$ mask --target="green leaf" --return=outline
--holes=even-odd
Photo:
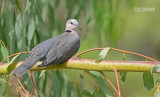
[[[35,24],[38,32],[41,32],[39,33],[41,37],[42,35],[42,38],[46,38],[44,37],[49,35],[49,33],[45,23],[42,18],[38,10],[38,9],[35,10],[36,14],[35,12],[36,16],[36,20]]]
[[[0,97],[4,97],[5,89],[6,91],[6,87],[7,83],[6,85],[7,81],[6,80],[0,77]],[[4,76],[7,78],[9,78],[7,74],[7,76],[3,75]]]
[[[156,83],[160,83],[160,78],[158,78],[156,82]]]
[[[48,74],[46,70],[45,75],[43,79],[43,83],[42,87],[43,85],[42,91],[45,96],[46,94],[47,83],[48,75],[47,77]]]
[[[14,60],[22,53],[18,54],[12,58],[12,59],[9,63],[8,65],[12,64],[14,61]]]
[[[52,85],[53,97],[61,97],[61,89],[60,91],[61,86],[60,88],[60,83],[58,79],[57,78],[56,74],[52,72],[50,72],[51,74],[52,81]]]
[[[143,74],[143,78],[144,88],[147,90],[151,90],[154,86],[154,82],[153,75],[152,74],[148,72],[144,72]]]
[[[33,20],[32,18],[31,22],[28,27],[28,41],[29,47],[31,42],[31,41],[33,37],[35,29],[35,25]]]
[[[99,72],[93,71],[89,71],[96,80],[100,88],[106,96],[107,97],[112,97],[112,96],[108,88],[105,83],[105,81],[102,76],[101,76]]]
[[[127,74],[127,72],[120,72],[120,75],[122,82],[125,82]],[[126,61],[126,55],[127,54],[123,53],[123,60]]]
[[[87,96],[92,96],[91,93],[84,89],[80,92],[84,95]]]
[[[90,97],[106,97],[106,96],[102,90],[103,89],[96,88],[92,96]]]
[[[31,2],[28,1],[30,0],[27,0],[27,6],[26,4],[25,13],[27,10],[29,14],[30,12]]]
[[[99,59],[95,61],[98,63],[102,61],[104,59],[111,47],[107,47],[103,49],[98,56],[99,56]]]
[[[17,40],[17,45],[19,50],[23,50],[22,49],[23,46],[21,45],[24,45],[23,41],[22,37],[23,39],[22,35],[23,37],[22,32],[22,26],[23,28],[22,23],[21,13],[19,13],[17,17],[15,25],[15,29]]]
[[[43,78],[45,78],[45,74],[46,70],[42,70],[39,76],[40,79],[43,75]]]
[[[127,60],[126,55],[127,54],[123,53],[123,60]]]
[[[1,56],[3,59],[7,57],[8,55],[7,48],[6,50],[5,46],[1,43],[0,51],[2,55]],[[7,59],[7,62],[9,62],[9,59]]]
[[[160,97],[160,92],[157,92],[155,96],[156,97]]]
[[[155,72],[160,73],[160,65],[157,65],[153,66],[152,72]]]
[[[127,72],[120,72],[120,74],[122,82],[125,82],[127,74]]]
[[[68,81],[67,84],[67,97],[73,97],[71,96],[72,94],[73,90],[71,82]]]
[[[5,83],[1,83],[0,88],[0,97],[3,97],[4,94],[6,89],[6,81]]]

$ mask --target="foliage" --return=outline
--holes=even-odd
[[[86,44],[94,42],[97,47],[106,46],[115,46],[119,38],[123,36],[123,31],[128,10],[125,10],[125,13],[121,15],[118,13],[122,13],[119,10],[121,4],[119,0],[88,0],[64,0],[66,1],[58,0],[1,0],[0,3],[0,41],[0,60],[1,60],[8,56],[8,55],[22,51],[27,51],[31,50],[34,46],[43,41],[49,38],[57,36],[59,34],[64,32],[65,21],[70,18],[75,18],[79,20],[81,24],[86,24],[81,28],[85,29],[80,34],[82,41],[88,41]],[[97,82],[100,88],[96,88],[95,90],[89,91],[83,88],[86,87],[82,83],[80,84],[75,83],[73,84],[71,80],[69,80],[64,72],[57,70],[55,71],[48,71],[43,74],[39,72],[35,72],[33,75],[35,80],[36,86],[39,96],[46,97],[46,96],[63,97],[75,97],[75,95],[79,97],[98,97],[96,96],[102,97],[111,96],[110,92],[106,86],[104,86],[105,83],[103,78],[99,74],[98,72],[90,72]],[[25,74],[23,77],[22,82],[26,89],[30,92],[32,92],[32,84],[28,74]],[[125,0],[122,2],[126,2],[123,7],[129,10],[133,6],[136,0]],[[5,92],[10,95],[9,91],[5,91],[6,89],[6,82],[2,81],[0,91],[0,96],[4,96]],[[13,59],[8,59],[4,62],[10,62],[24,60],[28,55],[22,54],[18,60],[16,55]],[[126,76],[123,72],[122,78],[124,82]],[[149,83],[153,83],[153,81],[145,83],[145,85]],[[108,53],[106,51],[106,54],[102,54],[103,57]],[[148,78],[153,77],[151,76],[147,76]],[[99,58],[102,60],[104,58]],[[83,79],[80,79],[81,82]],[[73,86],[76,85],[76,88]]]

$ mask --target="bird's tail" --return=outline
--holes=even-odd
[[[35,65],[38,61],[39,60],[32,60],[34,59],[30,60],[29,59],[28,57],[22,64],[11,72],[11,75],[13,75],[13,74],[17,76],[18,77],[24,74]]]

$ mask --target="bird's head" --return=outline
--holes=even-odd
[[[69,19],[66,24],[66,30],[72,30],[76,28],[76,27],[81,30],[81,29],[78,25],[78,21],[75,19]]]

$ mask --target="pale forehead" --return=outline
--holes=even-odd
[[[74,24],[78,24],[78,21],[75,19],[70,19],[66,22],[72,22]]]

